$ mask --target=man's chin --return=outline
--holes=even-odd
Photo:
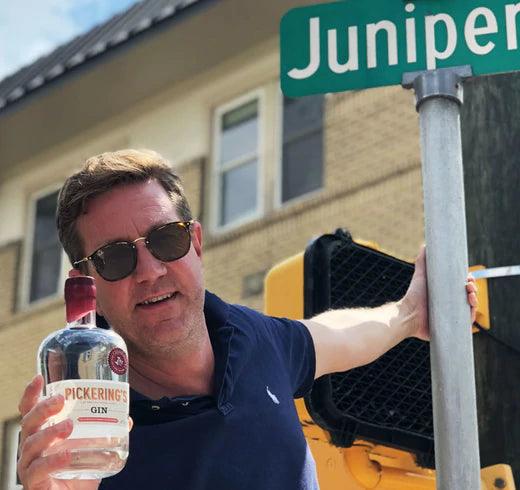
[[[153,358],[161,352],[168,352],[177,350],[182,351],[190,336],[188,330],[183,322],[163,321],[156,324],[146,326],[141,329],[139,343],[140,350],[146,350]]]

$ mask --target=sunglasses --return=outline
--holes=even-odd
[[[167,223],[151,230],[146,236],[138,238],[132,241],[121,241],[110,243],[101,247],[90,255],[78,261],[74,262],[73,266],[77,269],[81,263],[91,261],[99,275],[107,281],[117,281],[129,276],[135,270],[137,263],[137,251],[136,242],[144,240],[146,246],[153,256],[162,262],[169,262],[177,260],[185,256],[189,251],[191,242],[190,227],[194,222],[190,221],[180,221]]]

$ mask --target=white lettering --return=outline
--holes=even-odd
[[[309,48],[310,58],[309,65],[303,69],[293,68],[288,72],[288,76],[294,79],[300,80],[308,78],[316,73],[320,65],[320,54],[319,17],[314,17],[310,19],[309,26],[310,47]]]
[[[467,47],[473,52],[478,55],[486,55],[494,49],[496,43],[489,41],[483,45],[478,44],[475,36],[497,33],[498,31],[497,21],[495,16],[492,11],[484,7],[480,7],[471,11],[466,20],[464,30]],[[482,27],[477,28],[475,24],[479,16],[484,17],[486,25]]]
[[[358,70],[359,66],[358,53],[358,29],[355,25],[348,28],[348,59],[346,63],[342,64],[338,62],[337,43],[337,31],[333,29],[328,30],[328,60],[330,69],[335,73],[340,74],[350,71]]]
[[[516,17],[520,10],[520,3],[516,4],[506,5],[505,9],[506,13],[507,43],[508,50],[514,50],[518,48],[517,31]]]
[[[414,63],[417,61],[416,42],[416,30],[415,19],[411,18],[407,18],[405,23],[406,25],[406,32],[407,54],[407,63]],[[410,3],[405,6],[406,12],[411,13],[415,10],[415,5]]]
[[[385,30],[387,34],[388,54],[388,66],[396,65],[398,63],[397,40],[397,30],[395,24],[387,20],[383,20],[375,24],[368,24],[366,28],[367,44],[367,68],[375,68],[377,65],[377,58],[376,41],[377,33],[381,30]]]
[[[427,69],[432,70],[436,68],[436,60],[443,60],[449,58],[453,53],[457,44],[457,34],[455,22],[451,16],[447,14],[441,13],[441,14],[426,16],[425,19],[425,24]],[[435,36],[435,29],[438,22],[444,23],[447,34],[447,41],[444,51],[438,51]]]

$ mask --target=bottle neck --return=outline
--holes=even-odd
[[[81,317],[76,320],[67,323],[67,328],[96,328],[96,314],[95,309],[87,312],[84,316]]]

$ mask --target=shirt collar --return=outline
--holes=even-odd
[[[234,334],[234,328],[229,324],[230,306],[215,295],[207,291],[205,297],[204,312],[206,321],[215,358],[215,367],[214,378],[215,396],[219,410],[224,413],[228,413],[232,407],[229,402],[233,389],[233,370],[230,362],[231,346]]]
[[[215,358],[214,387],[214,396],[218,409],[224,414],[229,413],[233,407],[229,401],[232,395],[234,382],[233,369],[230,360],[235,327],[229,323],[230,311],[230,306],[215,295],[206,290],[204,305],[204,314]],[[186,397],[165,398],[155,401],[149,399],[135,390],[131,390],[131,402],[148,403],[152,406],[179,405],[180,398],[185,399]],[[109,325],[104,317],[97,315],[97,325],[102,328],[109,329]]]

